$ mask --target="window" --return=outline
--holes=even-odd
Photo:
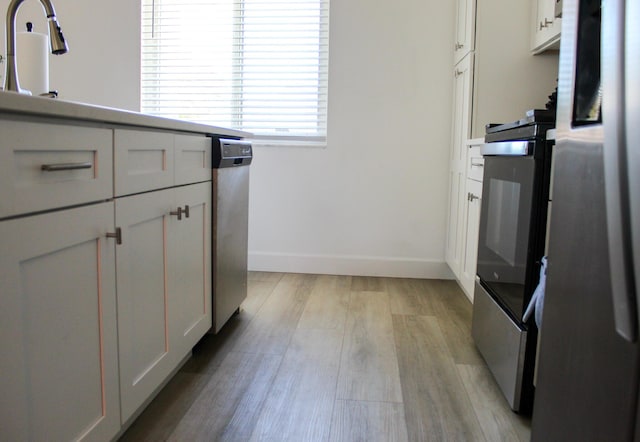
[[[141,95],[142,111],[150,114],[249,131],[262,140],[325,142],[327,122],[328,32],[329,0],[142,0]]]

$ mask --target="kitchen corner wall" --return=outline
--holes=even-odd
[[[256,148],[251,170],[249,265],[251,270],[366,275],[451,278],[451,274],[444,261],[450,133],[454,2],[431,0],[334,0],[331,5],[328,144],[326,148]],[[64,99],[135,110],[139,110],[139,1],[54,0],[60,21],[71,48],[70,54],[51,59],[51,87],[59,89]],[[41,14],[37,0],[29,0],[22,6],[18,24]],[[2,18],[9,0],[0,0]],[[46,29],[36,19],[36,30]]]
[[[250,269],[340,274],[448,278],[451,274],[444,261],[448,183],[447,178],[450,138],[454,2],[433,0],[335,0],[331,3],[328,143],[325,149],[297,148],[257,148],[252,166],[250,220]]]

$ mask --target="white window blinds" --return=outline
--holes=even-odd
[[[326,136],[327,116],[328,38],[329,0],[142,0],[141,95],[142,112],[151,114],[249,131],[264,139],[323,141]]]

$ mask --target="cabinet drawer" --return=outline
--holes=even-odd
[[[178,185],[194,183],[205,181],[210,181],[212,176],[212,143],[212,139],[204,136],[188,135],[175,135],[175,184]]]
[[[158,132],[117,129],[114,133],[115,196],[120,196],[169,187],[174,184],[174,134],[166,132]]]
[[[103,200],[111,198],[113,193],[113,168],[112,130],[106,129],[16,121],[0,121],[0,204],[0,218],[15,215]]]
[[[467,158],[467,178],[473,180],[482,182],[483,178],[484,164],[484,159],[480,152],[480,145],[470,145],[469,148]]]

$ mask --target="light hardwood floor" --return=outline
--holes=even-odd
[[[471,305],[454,281],[267,273],[251,272],[249,278],[249,292],[239,314],[231,319],[217,336],[207,335],[194,349],[192,357],[150,404],[122,437],[121,441],[346,441],[529,441],[530,419],[512,413],[470,338]]]

